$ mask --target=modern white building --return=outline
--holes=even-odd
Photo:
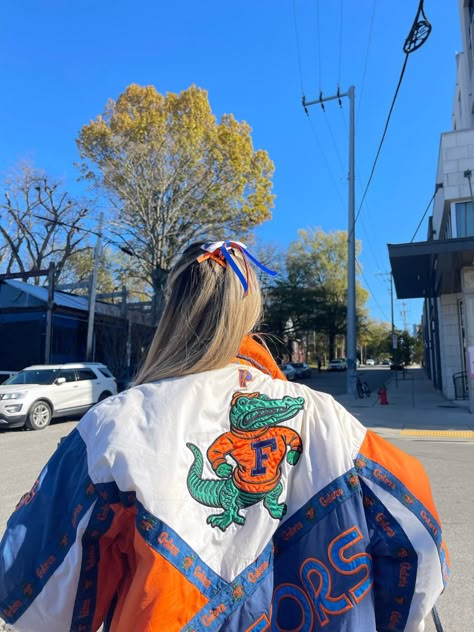
[[[426,241],[406,244],[389,245],[389,253],[397,298],[424,297],[423,326],[425,341],[425,364],[434,385],[449,399],[469,399],[470,409],[474,414],[474,161],[474,0],[458,0],[463,49],[456,57],[457,75],[452,120],[452,130],[441,134],[437,171],[434,187],[433,213],[430,219]]]

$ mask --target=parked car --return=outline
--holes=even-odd
[[[290,364],[287,364],[280,366],[280,368],[288,380],[294,380],[296,377],[296,371]]]
[[[343,358],[338,358],[330,361],[328,365],[328,371],[342,371],[347,370],[347,363],[345,359]]]
[[[388,359],[383,359],[382,364],[382,365],[386,366],[390,365],[390,360]]]
[[[371,358],[367,358],[365,364],[368,366],[375,366],[376,363],[375,360]]]
[[[0,385],[0,426],[17,427],[25,426],[32,430],[40,430],[48,426],[52,418],[83,414],[93,405],[118,392],[116,381],[108,367],[100,363],[71,363],[54,365],[36,365],[25,368]]]
[[[311,375],[311,369],[307,363],[301,362],[292,362],[286,366],[290,366],[295,370],[296,374],[296,378],[303,378],[310,377]]]

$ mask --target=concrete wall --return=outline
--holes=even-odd
[[[468,6],[470,0],[458,0],[458,4],[460,23],[460,27],[463,51],[457,54],[456,59],[456,65],[457,69],[456,78],[456,84],[452,115],[452,121],[453,129],[457,130],[466,129],[474,127],[474,102],[473,98],[474,92],[474,75],[473,71],[474,63],[474,25],[471,21]]]
[[[450,203],[465,200],[471,200],[469,181],[464,175],[465,170],[473,170],[471,182],[474,189],[474,129],[458,131],[442,133],[441,138],[438,163],[437,183],[442,183],[443,187],[437,192],[433,212],[433,227],[436,232],[436,238],[443,238],[439,231],[443,214],[450,211]]]
[[[470,180],[465,176],[465,172],[472,170],[471,184],[474,189],[474,15],[472,22],[469,7],[469,0],[458,0],[459,15],[463,49],[456,57],[457,74],[452,114],[452,131],[441,134],[435,185],[442,185],[437,190],[433,204],[432,225],[434,239],[442,239],[459,236],[451,216],[451,234],[441,233],[441,227],[446,225],[453,203],[472,200]],[[442,295],[437,299],[439,350],[441,369],[441,383],[443,394],[452,401],[455,397],[453,374],[463,371],[464,363],[458,302],[462,298],[464,307],[465,333],[467,344],[474,346],[474,268],[463,269],[461,276],[463,292],[459,294]],[[474,378],[470,378],[470,410],[474,413]],[[431,358],[435,359],[435,352],[431,350]],[[433,340],[429,329],[428,334],[433,344]]]
[[[440,226],[444,215],[450,211],[451,203],[456,201],[471,200],[471,195],[468,181],[464,176],[464,170],[474,170],[474,38],[474,24],[471,20],[469,9],[469,0],[458,0],[458,7],[463,51],[456,54],[456,82],[452,113],[452,131],[441,134],[436,184],[442,183],[443,188],[438,190],[434,201],[433,212],[434,239],[445,238],[440,232]]]
[[[441,296],[438,303],[439,317],[440,351],[442,379],[442,388],[443,394],[452,401],[455,397],[452,375],[463,370],[458,307],[458,300],[462,298],[462,294],[451,294]]]
[[[466,345],[468,349],[474,347],[474,267],[466,267],[461,270],[461,276],[463,295],[464,315],[465,325]],[[468,367],[469,401],[470,412],[474,414],[474,377],[469,366]]]

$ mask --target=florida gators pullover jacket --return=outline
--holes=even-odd
[[[20,630],[35,632],[86,632],[100,628],[114,632],[204,632],[325,631],[329,632],[420,631],[447,579],[448,569],[439,519],[432,500],[428,479],[420,463],[365,428],[329,395],[273,377],[249,364],[235,362],[226,368],[134,387],[95,406],[60,445],[30,490],[20,501],[8,523],[0,548],[0,617]]]

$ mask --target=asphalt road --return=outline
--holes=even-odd
[[[474,511],[471,480],[474,480],[474,442],[444,441],[433,441],[422,439],[405,438],[390,440],[397,446],[416,457],[422,462],[430,478],[433,495],[438,510],[450,556],[451,566],[451,578],[445,591],[438,601],[437,606],[445,632],[472,632],[474,628],[474,567],[472,562]],[[425,632],[434,632],[435,628],[431,619],[429,619]]]
[[[443,526],[451,558],[452,577],[447,589],[438,602],[438,608],[445,632],[471,632],[474,628],[474,600],[473,596],[474,578],[474,566],[472,562],[474,511],[471,482],[474,478],[474,442],[431,440],[407,437],[402,439],[392,438],[392,442],[422,461],[430,477],[433,492]],[[43,431],[29,432],[20,430],[0,432],[0,449],[2,472],[0,479],[0,534],[4,531],[6,521],[22,494],[29,490],[41,469],[55,449],[60,438],[70,432],[76,422],[56,422]],[[324,371],[304,382],[312,387],[335,395],[345,391],[346,374],[328,373]],[[364,377],[374,390],[383,382],[385,369],[374,367],[363,371]],[[425,632],[436,632],[433,623],[429,617]],[[0,624],[0,631],[8,629]]]
[[[328,393],[334,396],[340,395],[346,392],[347,388],[347,371],[327,371],[323,369],[321,372],[313,369],[311,377],[300,381],[316,390]],[[388,367],[378,366],[364,367],[357,369],[357,374],[362,380],[367,382],[372,393],[376,393],[378,389],[389,377],[393,378],[393,374]]]

